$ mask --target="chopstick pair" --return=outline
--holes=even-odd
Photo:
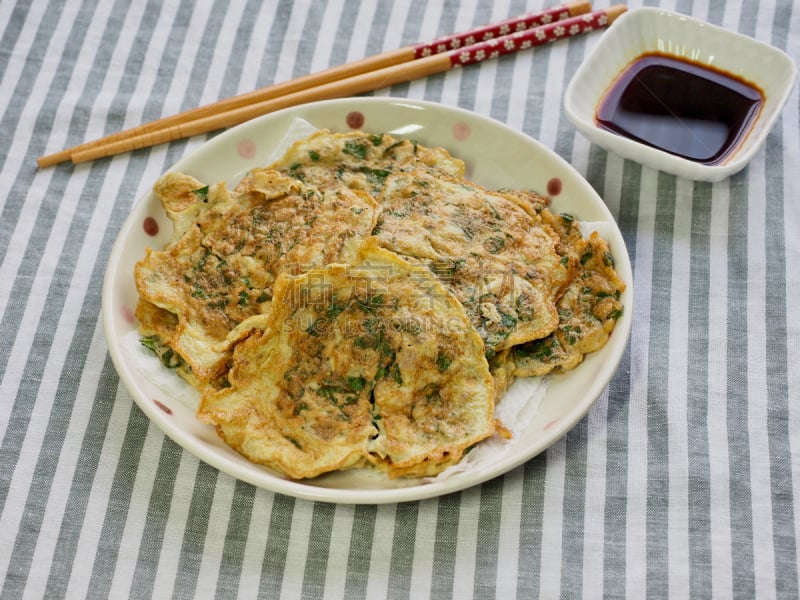
[[[350,96],[413,80],[597,29],[608,25],[626,10],[624,4],[593,11],[589,0],[579,0],[574,2],[453,35],[391,51],[277,84],[167,117],[39,158],[36,164],[42,168],[69,161],[76,164],[226,128],[273,111],[310,102]]]

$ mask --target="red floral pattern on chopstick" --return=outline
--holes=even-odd
[[[451,50],[449,54],[452,66],[457,67],[476,63],[536,46],[566,38],[607,26],[610,21],[605,11],[596,11],[592,13],[580,15],[523,31],[516,32],[456,50]]]
[[[421,43],[414,46],[415,58],[421,58],[473,45],[480,42],[484,42],[516,32],[521,32],[557,21],[569,18],[571,14],[567,6],[557,6],[537,13],[533,13],[505,20],[498,23],[477,28],[467,32],[448,35],[429,42]]]

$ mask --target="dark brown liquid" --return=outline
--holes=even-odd
[[[597,109],[596,122],[602,128],[699,163],[711,165],[722,163],[744,138],[758,115],[764,99],[763,94],[757,88],[733,76],[699,64],[660,54],[647,54],[636,59],[609,88]]]

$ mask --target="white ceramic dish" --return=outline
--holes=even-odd
[[[579,131],[596,144],[623,157],[666,172],[695,180],[720,181],[744,168],[761,147],[784,106],[796,78],[796,67],[790,57],[778,49],[749,37],[676,13],[654,8],[640,8],[625,13],[613,23],[598,41],[591,53],[579,68],[567,88],[564,99],[565,113]],[[650,51],[671,55],[709,66],[739,77],[755,85],[764,93],[765,99],[762,109],[748,136],[722,164],[705,165],[671,154],[599,128],[594,120],[598,104],[611,84],[633,60]]]
[[[138,299],[132,275],[135,262],[144,256],[146,247],[161,247],[169,238],[172,226],[152,193],[139,200],[121,229],[110,256],[103,291],[103,318],[110,354],[120,376],[136,403],[160,429],[191,453],[224,472],[255,485],[295,497],[329,502],[373,504],[423,499],[468,488],[502,474],[532,458],[566,433],[587,411],[608,384],[626,347],[631,325],[632,279],[631,267],[624,241],[607,207],[590,186],[570,165],[534,140],[499,123],[465,111],[431,103],[387,98],[356,98],[312,104],[271,114],[222,133],[172,167],[209,183],[224,179],[232,186],[247,169],[266,164],[267,157],[298,117],[317,127],[343,131],[354,125],[371,132],[387,132],[428,145],[441,145],[466,162],[470,179],[491,187],[511,186],[551,192],[554,210],[571,213],[584,222],[598,222],[613,252],[619,273],[629,286],[621,299],[626,308],[606,348],[590,356],[574,372],[554,378],[527,428],[510,443],[501,458],[487,466],[468,470],[438,482],[392,480],[366,471],[349,471],[329,475],[310,481],[292,481],[246,460],[221,442],[214,430],[195,419],[192,391],[178,377],[164,369],[161,381],[148,380],[139,369],[139,358],[128,340],[137,338],[133,313]]]

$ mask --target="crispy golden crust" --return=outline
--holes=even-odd
[[[215,425],[226,442],[253,461],[271,466],[293,478],[312,477],[328,471],[362,464],[365,460],[386,470],[390,476],[436,473],[461,457],[465,450],[494,432],[494,386],[478,335],[472,330],[460,304],[424,268],[415,268],[370,240],[364,246],[356,265],[333,265],[298,276],[279,276],[271,314],[252,320],[256,330],[236,346],[229,380],[232,387],[203,396],[199,417]]]

